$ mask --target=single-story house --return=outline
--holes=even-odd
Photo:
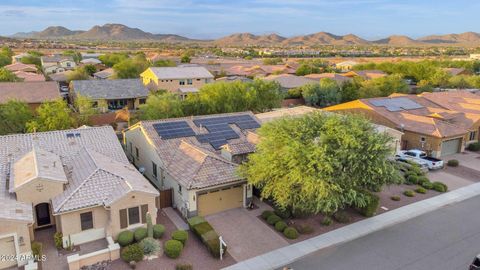
[[[319,80],[309,78],[301,76],[299,76],[288,74],[282,74],[278,75],[271,75],[264,78],[263,79],[263,80],[270,81],[274,81],[279,83],[281,87],[285,90],[301,87],[305,85],[311,84],[315,84],[319,83]]]
[[[70,83],[71,97],[73,103],[77,96],[83,96],[91,98],[97,107],[102,111],[122,109],[126,107],[130,110],[134,110],[138,109],[139,105],[144,104],[149,93],[149,91],[142,83],[139,79],[120,79],[116,80],[75,80]]]
[[[28,104],[32,109],[36,109],[40,105],[46,102],[55,100],[61,98],[58,84],[55,82],[49,81],[47,82],[6,82],[0,83],[0,104],[8,102],[10,100],[16,100],[24,102]]]
[[[346,73],[343,74],[343,76],[352,78],[355,77],[361,77],[366,80],[374,79],[384,77],[388,75],[384,72],[379,70],[362,70],[360,71],[350,71]]]
[[[25,82],[41,81],[45,81],[46,80],[44,75],[42,74],[38,74],[37,71],[38,71],[36,66],[32,64],[24,64],[20,62],[18,62],[5,66],[4,68],[14,73],[17,77],[21,79]]]
[[[355,61],[353,61],[347,60],[349,61],[345,61],[335,64],[334,66],[342,71],[348,71],[352,70],[353,67],[359,63]]]
[[[97,72],[93,74],[93,77],[96,79],[103,80],[111,78],[115,73],[116,72],[112,69],[114,68],[107,68],[107,69],[100,71]]]
[[[334,80],[339,85],[340,85],[346,82],[352,81],[352,79],[351,77],[347,77],[337,73],[323,73],[319,74],[310,74],[303,76],[310,79],[321,80],[326,78]]]
[[[151,213],[154,223],[157,215],[156,202],[159,193],[128,161],[115,133],[110,126],[13,135],[0,136],[0,203],[4,206],[0,211],[0,245],[3,255],[17,256],[15,261],[0,262],[0,268],[24,265],[27,258],[19,255],[31,255],[30,243],[35,240],[36,230],[53,226],[62,234],[64,247],[68,241],[77,245],[108,237],[116,238],[121,230],[132,230],[146,225],[146,212]]]
[[[260,127],[260,123],[251,112],[234,113],[148,121],[141,121],[124,131],[124,144],[128,157],[161,192],[161,207],[173,206],[179,210],[184,217],[204,216],[220,212],[229,209],[248,206],[252,199],[252,187],[241,177],[237,173],[238,164],[244,161],[249,153],[254,152],[258,137],[255,133],[256,128]]]
[[[16,72],[19,71],[36,73],[37,72],[37,68],[35,65],[31,64],[24,64],[20,62],[17,63],[14,63],[9,65],[5,65],[7,66],[3,67],[12,72]]]
[[[83,59],[79,62],[82,64],[87,65],[101,65],[102,63],[103,62],[98,59],[94,58],[85,58],[87,59]]]
[[[423,93],[419,95],[393,95],[389,97],[379,98],[361,99],[325,108],[326,111],[349,113],[360,113],[370,118],[373,122],[399,130],[403,132],[402,143],[402,149],[409,149],[416,148],[421,149],[436,157],[440,157],[461,152],[470,143],[479,141],[480,115],[480,96],[465,91]]]
[[[42,68],[45,74],[64,72],[68,70],[72,70],[76,68],[76,64],[72,56],[54,55],[52,56],[42,56],[41,59]]]
[[[293,74],[296,72],[296,68],[292,67],[289,63],[284,65],[237,65],[229,67],[225,71],[228,76],[234,76],[257,77],[263,77],[268,76],[274,74]]]

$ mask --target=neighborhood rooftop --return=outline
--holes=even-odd
[[[60,98],[60,95],[57,82],[48,82],[8,82],[0,83],[0,104],[8,102],[10,100],[17,100],[32,104],[35,103],[42,103],[48,101],[52,101],[56,99]]]
[[[105,98],[110,99],[122,99],[131,98],[144,97],[148,96],[149,92],[148,90],[139,79],[121,79],[117,80],[86,80],[72,81],[73,91],[78,94],[83,96],[87,96],[94,99],[101,99]]]
[[[209,79],[213,79],[214,77],[206,68],[198,66],[184,66],[182,67],[150,67],[151,71],[160,79],[203,79],[201,78]]]

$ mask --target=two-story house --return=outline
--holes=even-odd
[[[72,56],[55,55],[53,56],[42,56],[41,59],[41,64],[45,74],[57,73],[64,72],[68,70],[72,70],[76,68],[76,64]]]

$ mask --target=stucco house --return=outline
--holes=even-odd
[[[118,110],[126,107],[130,110],[136,110],[140,105],[145,103],[148,95],[149,91],[142,83],[139,79],[120,79],[116,80],[81,80],[77,81],[75,80],[70,83],[71,94],[72,104],[77,96],[85,96],[91,98],[94,102],[94,106],[98,108],[101,111],[105,112],[109,110]]]
[[[42,56],[41,58],[41,62],[42,68],[45,74],[64,72],[68,70],[72,70],[76,68],[76,64],[72,56],[53,55],[55,56]]]
[[[5,66],[6,69],[9,70],[14,73],[17,77],[21,79],[25,82],[31,82],[46,81],[45,76],[42,74],[37,73],[37,68],[35,65],[31,64],[24,64],[20,62],[16,63],[15,63]]]
[[[328,111],[347,113],[361,113],[375,122],[403,132],[402,143],[402,149],[419,148],[436,157],[440,157],[461,152],[468,144],[479,140],[480,114],[480,96],[464,91],[453,91],[451,92],[443,92],[425,93],[418,95],[403,95],[395,94],[389,97],[379,98],[361,99],[325,108]]]
[[[32,110],[36,109],[37,107],[46,102],[53,101],[57,99],[61,98],[59,87],[57,82],[47,81],[49,82],[4,82],[0,83],[0,104],[6,103],[11,100],[15,100],[20,101],[27,103]]]
[[[160,208],[171,206],[176,207],[184,217],[205,216],[229,209],[248,206],[252,198],[252,187],[241,177],[237,173],[238,164],[242,163],[250,153],[254,152],[258,137],[255,133],[256,128],[260,127],[260,123],[251,112],[234,113],[204,116],[197,116],[171,119],[148,121],[141,121],[124,131],[124,145],[129,158],[160,191]]]
[[[290,74],[282,74],[278,75],[270,75],[266,77],[263,78],[263,80],[270,81],[274,81],[280,84],[280,85],[283,90],[287,90],[295,88],[297,88],[310,84],[315,84],[319,82],[317,80],[301,76],[298,76]]]
[[[31,254],[30,242],[35,240],[36,230],[54,226],[57,232],[62,232],[64,246],[69,241],[76,245],[108,237],[116,238],[120,231],[145,226],[145,214],[150,212],[154,221],[157,213],[155,202],[159,192],[129,163],[112,127],[101,127],[0,136],[0,203],[4,206],[0,210],[0,249],[3,255],[26,255]],[[20,257],[17,261],[0,262],[0,269],[16,265],[26,264],[25,258]]]
[[[146,86],[153,90],[161,90],[161,89],[176,93],[183,97],[184,97],[190,93],[198,92],[198,89],[205,84],[210,83],[214,81],[214,77],[206,68],[199,66],[181,66],[177,67],[151,67],[139,75]]]

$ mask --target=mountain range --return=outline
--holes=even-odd
[[[142,41],[154,41],[171,43],[200,42],[210,43],[221,46],[270,46],[268,45],[295,46],[334,45],[378,45],[401,46],[444,45],[458,45],[471,46],[480,45],[480,33],[468,32],[460,34],[432,35],[414,39],[407,36],[393,35],[382,39],[370,41],[357,36],[353,34],[343,35],[336,35],[325,32],[320,32],[312,34],[296,36],[288,38],[275,34],[256,35],[249,33],[237,33],[214,40],[197,40],[174,34],[155,34],[147,32],[137,28],[133,28],[120,24],[106,24],[102,26],[97,25],[86,31],[80,30],[71,30],[61,26],[51,26],[42,31],[24,32],[17,33],[11,36],[13,38],[75,40]]]

